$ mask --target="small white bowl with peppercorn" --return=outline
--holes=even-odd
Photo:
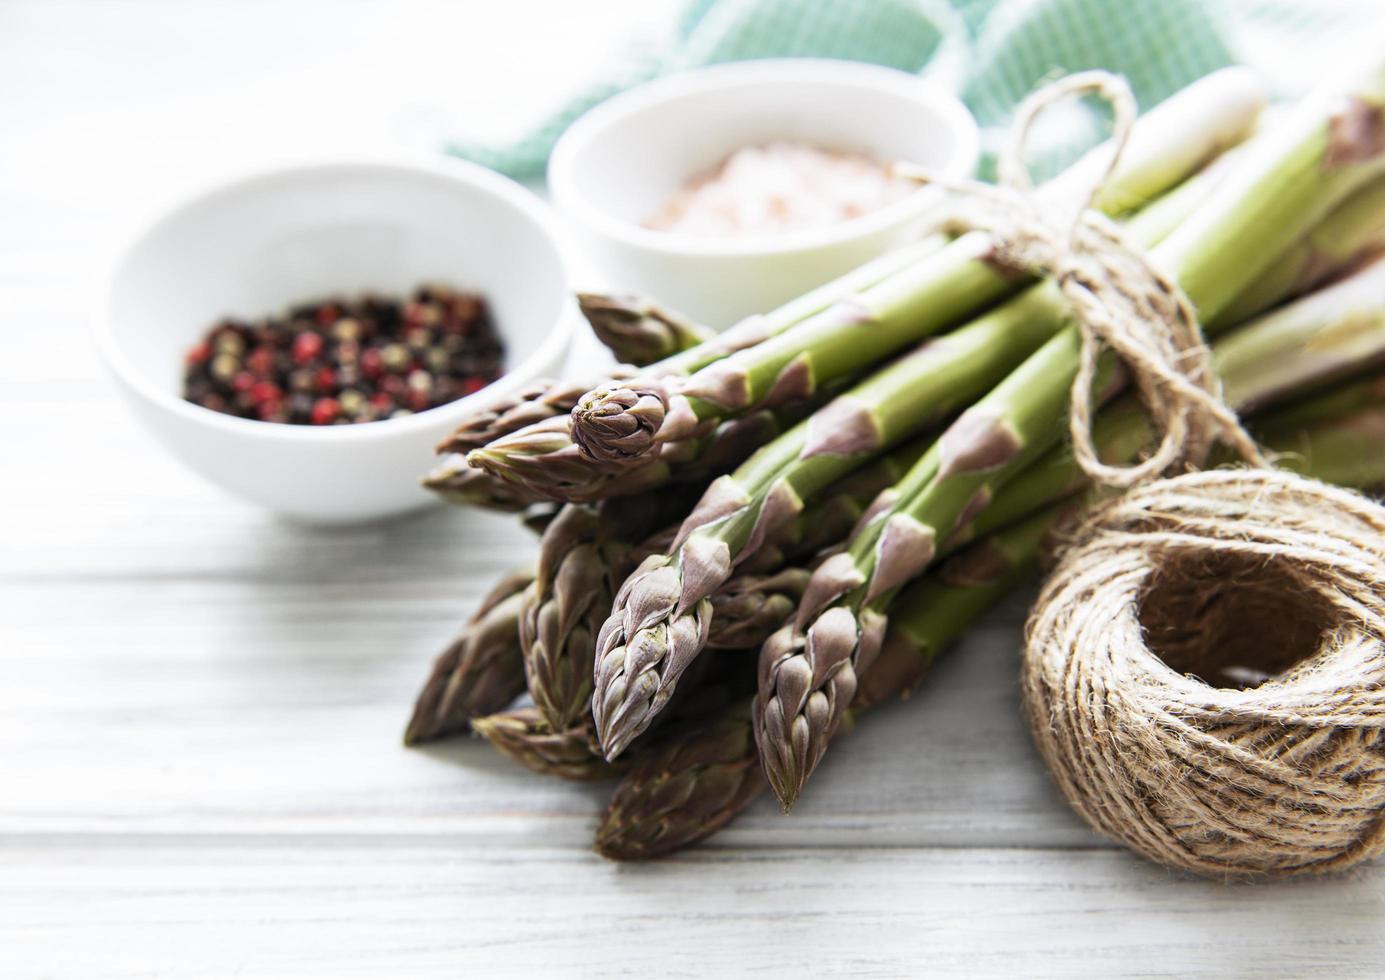
[[[479,404],[563,368],[576,314],[563,258],[546,206],[514,182],[466,162],[362,161],[279,168],[225,184],[174,207],[150,223],[118,257],[95,324],[99,346],[138,415],[161,441],[194,470],[235,494],[290,518],[316,523],[344,523],[386,517],[436,500],[418,485],[436,444]]]
[[[713,66],[672,75],[624,92],[589,111],[564,133],[551,156],[547,181],[555,204],[581,235],[581,243],[608,287],[643,293],[719,329],[744,317],[767,311],[915,236],[924,213],[938,201],[936,192],[896,178],[888,168],[895,162],[915,163],[943,177],[964,177],[974,170],[980,148],[976,123],[964,106],[942,88],[909,73],[872,65],[819,59],[773,59]]]

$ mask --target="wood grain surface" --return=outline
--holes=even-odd
[[[224,496],[174,463],[130,418],[98,364],[86,333],[101,263],[125,226],[167,195],[249,161],[386,144],[429,145],[456,124],[501,133],[568,91],[650,7],[642,3],[222,2],[4,0],[0,10],[0,977],[863,976],[1380,975],[1385,964],[1385,870],[1374,866],[1334,880],[1239,887],[1172,876],[1098,840],[1067,811],[1046,781],[1017,714],[1017,655],[1023,596],[996,612],[943,662],[915,700],[882,709],[837,747],[791,818],[763,801],[707,846],[653,866],[619,867],[594,856],[589,845],[604,789],[546,782],[513,768],[476,741],[406,752],[398,737],[424,670],[494,576],[532,551],[529,536],[505,520],[438,509],[378,526],[326,531],[290,525]]]

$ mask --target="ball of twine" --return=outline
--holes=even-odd
[[[1091,826],[1158,863],[1215,876],[1278,876],[1339,870],[1385,851],[1385,509],[1360,496],[1291,474],[1273,471],[1224,470],[1176,477],[1133,490],[1093,513],[1061,556],[1030,616],[1023,674],[1023,698],[1037,746],[1068,802]]]

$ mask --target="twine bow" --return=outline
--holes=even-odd
[[[1220,395],[1220,388],[1196,313],[1181,287],[1154,264],[1147,253],[1127,242],[1117,225],[1094,208],[1095,201],[1119,164],[1138,112],[1133,94],[1123,78],[1104,71],[1087,71],[1061,78],[1030,95],[1020,105],[1005,148],[998,159],[998,184],[935,178],[921,171],[901,167],[901,174],[940,185],[960,197],[962,204],[949,211],[945,224],[952,230],[983,230],[992,237],[995,260],[1054,280],[1061,290],[1081,336],[1080,368],[1073,382],[1069,423],[1075,460],[1091,480],[1123,489],[1162,475],[1179,464],[1201,465],[1214,440],[1224,439],[1246,462],[1259,467],[1269,463]],[[1072,200],[1052,202],[1036,190],[1024,159],[1036,119],[1064,99],[1091,94],[1110,104],[1115,121],[1107,160],[1067,214]],[[1160,441],[1145,460],[1123,467],[1101,462],[1093,441],[1094,388],[1107,350],[1113,353],[1138,389]]]

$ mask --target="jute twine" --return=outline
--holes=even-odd
[[[1339,870],[1385,849],[1385,510],[1353,493],[1270,468],[1221,396],[1197,319],[1183,291],[1089,206],[1121,155],[1136,110],[1125,82],[1104,72],[1074,75],[1040,91],[1023,104],[999,168],[1000,186],[966,185],[963,198],[980,209],[961,221],[992,233],[999,257],[1057,280],[1082,335],[1082,367],[1074,385],[1070,423],[1075,459],[1096,483],[1132,489],[1089,516],[1063,550],[1027,623],[1022,690],[1033,737],[1055,780],[1074,809],[1095,828],[1159,863],[1215,876],[1280,875]],[[1033,192],[1021,159],[1035,117],[1060,99],[1084,92],[1104,97],[1114,109],[1115,133],[1106,170],[1074,213],[1059,216]],[[1145,460],[1125,468],[1098,461],[1091,437],[1092,385],[1107,349],[1115,353],[1146,406],[1161,441]],[[1216,439],[1229,443],[1253,468],[1154,478],[1200,464]]]

